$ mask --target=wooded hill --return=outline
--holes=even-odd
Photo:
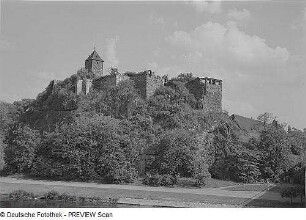
[[[153,185],[174,185],[178,177],[187,177],[195,179],[198,185],[204,184],[207,179],[211,177],[222,179],[229,179],[241,182],[252,182],[268,180],[277,182],[290,180],[300,184],[303,180],[302,160],[306,145],[306,133],[295,129],[287,131],[276,121],[272,123],[256,121],[257,126],[250,126],[253,122],[237,116],[230,116],[226,113],[207,113],[195,108],[197,104],[195,98],[186,90],[185,83],[193,78],[192,74],[182,74],[170,80],[172,87],[160,87],[150,99],[146,100],[141,99],[131,81],[123,81],[117,86],[100,91],[92,91],[85,95],[74,95],[69,86],[73,76],[65,80],[59,89],[53,92],[51,83],[35,100],[25,100],[14,102],[13,104],[1,103],[1,130],[5,145],[1,142],[2,153],[5,163],[2,173],[24,173],[29,175],[62,180],[98,180],[118,183],[123,182],[132,182],[139,177],[143,177],[143,183]]]

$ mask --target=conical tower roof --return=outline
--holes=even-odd
[[[104,62],[96,51],[95,49],[91,54],[86,60],[95,60]]]

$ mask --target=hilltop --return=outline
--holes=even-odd
[[[150,70],[137,73],[131,72],[121,73],[114,67],[108,75],[103,74],[103,61],[95,51],[86,59],[84,68],[62,81],[52,80],[43,92],[39,93],[35,100],[22,100],[11,105],[3,103],[1,119],[5,125],[1,128],[5,136],[5,164],[4,173],[24,173],[31,176],[64,180],[79,180],[83,181],[96,180],[115,183],[132,182],[141,177],[146,185],[174,185],[179,177],[191,178],[197,186],[203,185],[211,177],[239,182],[278,181],[286,181],[290,178],[299,183],[303,180],[301,173],[301,162],[306,143],[306,133],[294,129],[287,131],[275,120],[269,122],[265,119],[260,121],[247,118],[235,114],[231,116],[222,111],[222,80],[207,77],[201,78],[195,77],[190,73],[181,74],[171,79],[158,76]]]

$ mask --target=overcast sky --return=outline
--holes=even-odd
[[[11,102],[23,98],[35,98],[48,84],[51,79],[63,79],[73,74],[84,65],[84,61],[92,51],[95,45],[97,51],[105,61],[106,71],[109,66],[117,66],[121,72],[151,69],[159,75],[175,76],[182,72],[191,72],[196,76],[203,76],[215,77],[223,80],[223,108],[233,113],[255,118],[262,112],[271,112],[278,116],[278,119],[300,129],[306,127],[306,72],[306,5],[304,1],[293,1],[289,1],[187,2],[114,2],[28,2],[2,1],[1,8],[0,63],[0,100]]]

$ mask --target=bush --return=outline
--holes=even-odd
[[[200,173],[197,174],[196,173],[194,177],[196,181],[195,184],[195,186],[205,186],[207,182],[207,180],[211,178],[211,174],[207,171],[209,170],[205,171],[204,171]]]
[[[138,177],[136,169],[132,167],[128,168],[127,166],[122,166],[122,167],[115,169],[117,168],[113,168],[109,167],[108,171],[105,175],[106,182],[107,181],[111,183],[131,183]]]
[[[211,178],[211,175],[209,171],[208,172],[209,165],[207,164],[206,157],[204,157],[200,155],[197,155],[199,156],[195,159],[194,164],[193,178],[196,180],[194,184],[196,186],[206,185],[207,180]]]
[[[168,174],[164,174],[166,175],[162,175],[160,183],[161,186],[171,186],[177,183],[177,181],[176,177],[173,176]]]
[[[168,174],[162,175],[156,174],[152,174],[148,173],[144,176],[143,183],[143,184],[151,186],[171,186],[177,183],[177,181],[176,177],[173,176]]]
[[[13,200],[30,200],[35,198],[34,193],[30,192],[27,192],[23,190],[16,190],[18,191],[14,191],[9,194],[9,198]]]
[[[151,186],[160,186],[161,178],[160,180],[160,175],[158,174],[152,174],[148,173],[144,176],[143,180],[143,184]]]
[[[46,193],[45,193],[43,197],[44,199],[49,200],[59,200],[60,198],[60,194],[56,191],[51,191]]]
[[[291,205],[292,203],[292,199],[298,196],[300,196],[301,200],[301,204],[303,201],[302,202],[304,195],[305,197],[305,188],[303,187],[289,187],[285,189],[281,192],[281,196],[284,197],[286,197],[291,199]]]

